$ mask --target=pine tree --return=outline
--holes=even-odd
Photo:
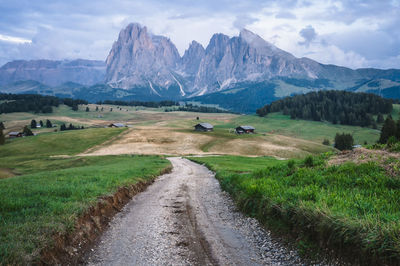
[[[52,128],[52,124],[50,120],[47,119],[46,122],[46,127],[48,128]]]
[[[0,129],[3,130],[5,129],[5,127],[3,122],[0,122]]]
[[[41,127],[45,126],[43,125],[43,121],[41,119],[40,122],[39,122]]]
[[[377,117],[377,118],[376,122],[379,123],[383,123],[384,122],[384,118],[382,114],[380,112]]]
[[[76,104],[75,103],[72,107],[73,112],[74,111],[78,111],[78,105]]]
[[[386,144],[388,139],[392,136],[395,136],[396,134],[396,124],[394,120],[392,119],[390,115],[386,118],[386,119],[384,124],[382,128],[380,138],[378,142],[382,144]]]
[[[347,134],[343,133],[341,134],[337,133],[335,137],[335,148],[339,149],[340,150],[351,150],[353,149],[354,141],[353,137],[351,134]]]
[[[60,131],[65,131],[66,129],[66,125],[64,124],[63,123],[60,127]]]
[[[86,107],[86,112],[89,112],[90,111],[89,107]]]
[[[33,136],[34,135],[30,129],[29,130],[28,126],[26,126],[23,128],[23,132],[22,133],[26,136]]]
[[[96,111],[100,110],[99,109],[97,105],[96,107]]]
[[[395,137],[398,138],[396,139],[400,141],[400,119],[399,119],[396,124],[396,130]]]
[[[36,120],[32,119],[34,120],[31,120],[31,126],[30,126],[32,129],[37,127],[37,123]]]
[[[4,145],[5,143],[5,137],[3,131],[4,130],[0,128],[0,145]]]

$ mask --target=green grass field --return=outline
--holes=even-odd
[[[321,143],[324,138],[328,138],[332,143],[336,132],[352,133],[357,144],[374,143],[378,140],[380,134],[378,130],[353,126],[335,125],[327,122],[318,122],[302,120],[292,120],[287,116],[277,113],[270,114],[266,117],[259,117],[255,115],[208,114],[188,112],[177,112],[165,113],[163,108],[127,107],[121,106],[122,110],[117,109],[118,106],[89,104],[90,112],[85,112],[86,105],[79,106],[79,111],[72,111],[69,107],[62,105],[54,109],[54,113],[48,114],[14,113],[1,115],[0,120],[6,122],[6,125],[14,123],[18,121],[22,121],[26,124],[32,119],[45,121],[47,119],[58,125],[65,123],[69,124],[71,121],[62,120],[66,117],[78,120],[72,124],[81,125],[86,127],[98,124],[103,124],[107,121],[132,121],[135,125],[148,126],[155,125],[156,123],[168,121],[166,126],[180,129],[184,128],[191,129],[194,123],[199,122],[194,119],[199,116],[201,122],[208,122],[214,125],[216,129],[232,129],[240,125],[251,125],[255,127],[257,132],[262,134],[269,133],[287,136],[309,140]],[[400,119],[400,105],[395,105],[392,113],[393,119]],[[48,129],[44,128],[35,130],[37,132],[53,131],[53,129]],[[95,111],[96,106],[103,107],[104,111]],[[21,123],[15,128],[22,127]],[[110,113],[110,108],[114,109]]]
[[[33,137],[27,137],[10,141],[5,145],[0,147],[0,169],[11,169],[16,176],[0,179],[0,264],[27,264],[37,261],[40,250],[52,244],[52,237],[56,232],[61,234],[71,231],[78,216],[82,214],[102,196],[114,193],[119,187],[153,178],[170,165],[168,161],[160,157],[154,156],[120,156],[80,157],[72,156],[120,134],[124,129],[101,128],[51,133],[46,133]],[[55,155],[70,155],[67,157],[51,157]]]
[[[52,133],[45,133],[35,136],[14,139],[8,141],[6,145],[0,147],[0,168],[10,168],[18,174],[24,174],[48,170],[64,168],[79,161],[77,158],[64,158],[50,157],[57,155],[73,155],[83,151],[93,146],[100,144],[109,139],[121,133],[125,129],[103,128],[97,129],[90,129],[67,131]]]
[[[374,163],[366,163],[359,165],[348,163],[338,166],[326,166],[326,155],[313,159],[312,164],[307,166],[303,161],[292,161],[291,165],[286,161],[281,161],[271,158],[248,158],[233,156],[190,158],[192,160],[204,164],[217,173],[217,177],[223,189],[229,192],[242,210],[264,223],[290,232],[295,231],[301,236],[306,236],[317,243],[321,241],[332,247],[354,255],[366,264],[376,261],[392,263],[398,263],[400,259],[400,201],[400,176],[394,177],[388,176],[385,170],[380,166]],[[305,242],[301,240],[299,245]]]
[[[379,138],[380,131],[369,128],[365,128],[354,126],[336,125],[326,122],[318,122],[302,120],[293,120],[288,116],[276,113],[268,114],[267,117],[250,116],[248,115],[239,117],[232,121],[232,125],[251,125],[255,127],[258,132],[262,132],[278,134],[298,138],[315,141],[321,143],[325,137],[332,143],[337,132],[351,133],[355,139],[355,143],[362,144],[366,141],[369,143],[375,143]]]

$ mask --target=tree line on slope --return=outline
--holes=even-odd
[[[46,96],[35,94],[0,94],[0,113],[24,112],[47,113],[53,113],[53,107],[57,107],[61,104],[64,104],[70,107],[74,110],[78,110],[78,104],[88,104],[88,102],[83,100],[77,99],[66,98],[62,99],[54,96]]]
[[[342,91],[329,90],[331,91],[323,91],[313,92],[302,95],[296,95],[275,101],[257,110],[258,116],[266,116],[268,113],[281,112],[286,115],[290,115],[291,119],[300,119],[318,121],[328,121],[334,124],[352,125],[365,127],[372,126],[376,128],[376,122],[372,115],[378,115],[378,120],[383,120],[382,114],[388,114],[392,112],[393,108],[393,101],[390,99],[385,99],[377,95],[366,93],[358,93]]]
[[[185,104],[186,105],[180,106],[177,108],[165,109],[165,112],[181,111],[190,112],[211,113],[234,113],[232,112],[215,107],[205,106],[194,105],[189,103],[185,103]]]
[[[180,102],[170,101],[168,100],[156,102],[148,101],[121,101],[117,100],[113,101],[114,100],[107,100],[103,101],[100,101],[95,103],[100,105],[103,104],[111,105],[126,106],[140,106],[152,108],[167,107],[174,106],[178,106]]]

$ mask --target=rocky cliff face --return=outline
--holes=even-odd
[[[161,36],[153,35],[148,32],[146,27],[142,27],[138,24],[130,24],[125,29],[120,32],[118,40],[114,44],[106,60],[107,68],[106,82],[114,87],[129,89],[136,87],[148,88],[150,94],[160,95],[171,86],[178,83],[174,74],[174,70],[177,69],[181,59],[175,46],[168,38]]]
[[[98,83],[102,83],[104,80],[106,64],[101,61],[85,60],[79,59],[77,60],[66,60],[62,61],[42,60],[33,60],[29,61],[21,60],[9,62],[0,68],[0,85],[5,85],[20,81],[32,80],[51,86],[58,86],[66,82],[73,82],[85,85],[92,85]]]
[[[205,50],[203,46],[197,42],[193,40],[189,47],[185,52],[180,63],[182,63],[180,67],[184,74],[188,76],[196,76],[201,62],[205,55]]]
[[[283,77],[287,78],[318,79],[330,77],[333,72],[337,79],[351,79],[355,80],[361,78],[357,72],[346,68],[327,66],[306,58],[297,58],[266,41],[259,36],[245,29],[241,31],[239,36],[231,38],[223,34],[214,34],[205,50],[199,43],[193,41],[181,59],[174,44],[167,38],[150,34],[146,27],[142,27],[138,24],[131,24],[120,32],[118,40],[114,44],[107,59],[107,69],[106,82],[113,87],[123,88],[128,90],[139,87],[143,90],[148,90],[150,94],[156,94],[160,96],[168,92],[169,87],[179,88],[179,96],[202,95],[218,91],[231,87],[238,83],[249,82],[258,82]]]
[[[327,70],[325,66],[315,61],[305,58],[297,58],[262,39],[261,37],[245,29],[240,32],[238,37],[229,38],[228,36],[221,34],[215,34],[207,47],[205,55],[200,64],[194,85],[194,90],[200,95],[225,89],[235,83],[250,82],[259,82],[281,77],[290,78],[312,79],[325,78],[337,69]],[[345,75],[358,75],[352,70],[348,69],[348,73],[338,73],[339,78]]]

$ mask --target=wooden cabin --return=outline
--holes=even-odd
[[[240,126],[236,128],[236,133],[239,134],[247,134],[254,133],[255,129],[254,127],[250,126],[246,125],[248,126]]]
[[[19,132],[9,132],[8,134],[9,138],[12,138],[23,137],[23,133]]]
[[[107,127],[118,128],[126,127],[126,125],[121,123],[120,123],[113,123],[111,124]]]
[[[213,125],[212,125],[208,123],[200,123],[194,126],[196,131],[201,131],[206,132],[213,131]]]

